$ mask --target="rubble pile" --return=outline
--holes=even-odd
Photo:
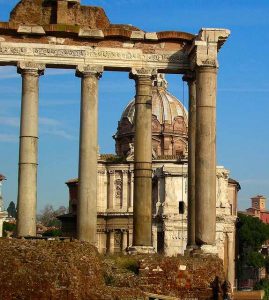
[[[222,261],[214,256],[204,256],[200,255],[196,257],[187,256],[169,257],[164,257],[160,255],[138,255],[134,256],[124,255],[101,256],[94,247],[85,242],[73,241],[55,241],[12,239],[0,239],[0,299],[48,299],[55,300],[61,299],[65,300],[82,299],[114,300],[149,299],[145,296],[149,293],[176,297],[180,299],[212,299],[217,295],[222,295],[224,280]]]

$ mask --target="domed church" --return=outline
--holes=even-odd
[[[168,83],[161,73],[154,82],[152,102],[152,147],[153,169],[152,185],[153,219],[153,246],[157,252],[170,256],[184,253],[187,242],[187,203],[188,197],[187,192],[188,178],[187,174],[188,144],[188,112],[181,102],[168,91]],[[132,244],[133,218],[133,198],[134,176],[133,171],[135,102],[133,99],[125,109],[118,124],[118,128],[114,137],[116,144],[116,155],[107,154],[99,155],[98,168],[98,194],[97,198],[98,220],[97,238],[98,242],[98,248],[101,253],[115,253],[123,251]],[[216,171],[217,181],[217,196],[216,211],[217,215],[216,236],[218,255],[223,259],[226,266],[234,261],[235,235],[235,224],[237,212],[237,196],[240,186],[237,182],[229,178],[229,171],[222,166],[218,166]],[[69,214],[61,216],[63,234],[70,236],[75,235],[76,225],[77,193],[78,179],[73,179],[66,182],[69,189]]]

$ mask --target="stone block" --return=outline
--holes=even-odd
[[[145,33],[142,31],[132,31],[130,39],[133,40],[144,40],[145,36]]]
[[[145,34],[145,39],[150,40],[155,40],[153,41],[158,40],[158,37],[156,32],[149,32]]]
[[[102,39],[104,38],[104,34],[102,30],[96,29],[89,29],[81,28],[79,31],[79,37],[88,38]]]
[[[32,26],[32,34],[36,34],[43,35],[45,34],[45,32],[42,26]]]
[[[45,32],[42,26],[26,26],[22,25],[18,27],[17,33],[22,34],[26,34],[41,35],[45,35]]]

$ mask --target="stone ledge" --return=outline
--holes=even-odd
[[[156,251],[154,247],[150,246],[132,246],[127,248],[127,253],[131,255],[144,254],[156,254]]]
[[[17,33],[22,34],[27,34],[40,35],[44,35],[46,34],[44,28],[41,26],[28,26],[23,25],[19,26],[19,27],[17,31]]]

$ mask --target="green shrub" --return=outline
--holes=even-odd
[[[16,224],[7,222],[4,222],[3,225],[3,236],[6,237],[7,235],[6,233],[7,231],[11,232],[15,232],[16,230]]]

